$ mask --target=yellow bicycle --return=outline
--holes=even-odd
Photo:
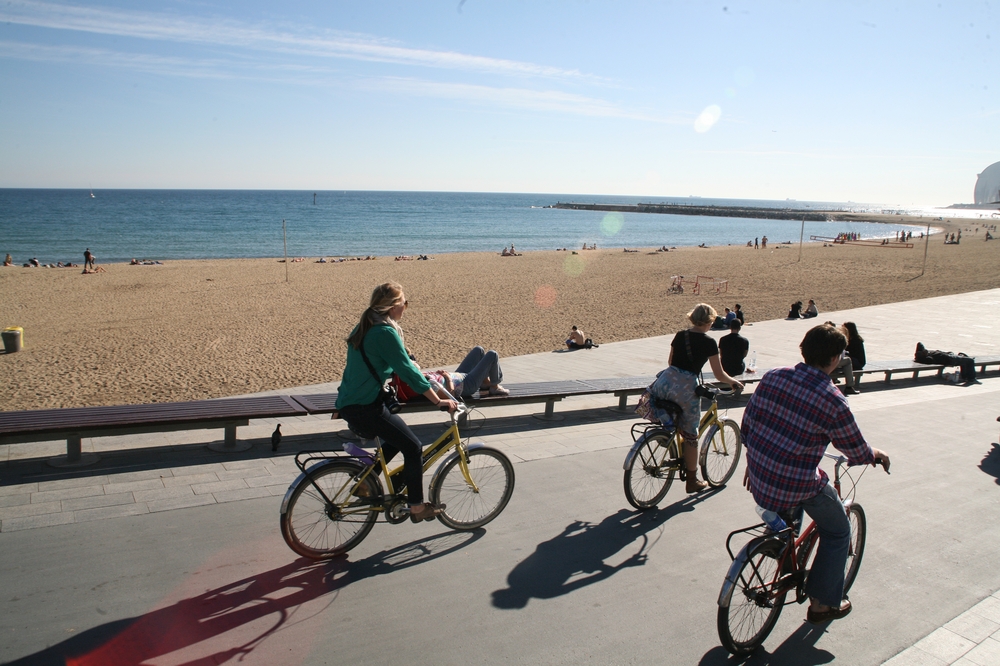
[[[637,509],[643,510],[655,507],[667,493],[676,473],[681,480],[686,480],[687,471],[684,464],[681,443],[674,423],[678,422],[683,409],[673,401],[663,401],[661,408],[672,415],[673,423],[657,423],[639,422],[632,425],[632,436],[635,443],[627,455],[624,464],[624,492],[629,503]],[[700,443],[699,463],[705,480],[713,487],[723,486],[734,475],[742,450],[742,440],[739,426],[734,420],[719,417],[717,399],[719,395],[728,396],[734,393],[702,384],[695,390],[698,395],[711,400],[711,405],[701,417],[698,434]]]
[[[376,449],[373,453],[353,444],[345,445],[346,455],[338,452],[304,451],[296,455],[295,461],[302,473],[290,486],[281,505],[280,518],[281,533],[288,546],[299,555],[314,559],[327,559],[341,554],[356,546],[369,534],[380,512],[391,525],[401,523],[409,517],[401,465],[390,470],[382,453],[380,439],[369,440]],[[472,530],[489,523],[503,511],[513,493],[514,471],[511,462],[502,452],[481,444],[470,444],[461,438],[459,423],[464,421],[469,408],[459,402],[457,411],[451,414],[451,424],[434,443],[424,449],[422,459],[424,472],[443,458],[430,481],[430,500],[435,504],[445,504],[447,509],[437,517],[442,524],[457,530]]]

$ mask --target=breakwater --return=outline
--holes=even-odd
[[[616,204],[559,202],[549,207],[560,209],[614,212],[712,216],[718,217],[789,220],[800,220],[822,222],[846,218],[843,212],[829,211],[806,211],[799,209],[733,206],[697,205],[658,203]]]

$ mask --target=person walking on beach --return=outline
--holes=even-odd
[[[94,270],[94,263],[95,257],[90,251],[88,247],[84,253],[85,264],[84,266],[85,270]]]
[[[759,238],[755,237],[754,242],[754,250],[759,249]]]
[[[767,245],[767,240],[768,240],[766,236],[762,236],[761,241],[762,249],[766,249]]]

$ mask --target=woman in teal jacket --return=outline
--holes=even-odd
[[[401,451],[404,459],[403,473],[412,522],[434,519],[445,508],[423,502],[422,460],[422,444],[398,414],[391,414],[382,402],[381,387],[395,373],[414,390],[424,395],[432,403],[452,413],[458,408],[454,400],[440,399],[420,370],[409,357],[398,322],[409,305],[400,284],[391,282],[380,285],[373,291],[369,306],[362,314],[359,323],[348,338],[347,361],[339,391],[336,407],[350,428],[366,437],[379,436],[383,442],[382,451],[388,461]]]

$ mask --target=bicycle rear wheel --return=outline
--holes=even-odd
[[[756,545],[749,554],[725,598],[721,600],[717,618],[717,628],[723,647],[733,655],[742,656],[749,655],[765,640],[775,625],[781,613],[788,590],[777,584],[780,577],[779,560],[784,544],[777,540],[767,540]]]
[[[460,459],[457,455],[446,463],[434,480],[430,489],[431,501],[436,504],[444,503],[447,508],[437,519],[450,528],[461,530],[471,530],[487,524],[502,512],[512,495],[514,486],[514,470],[508,458],[499,451],[488,448],[479,448],[467,451],[469,475],[477,488],[470,486],[461,470]]]
[[[703,476],[710,486],[715,487],[723,485],[729,481],[733,475],[739,462],[742,449],[741,433],[738,424],[730,419],[722,419],[707,431],[701,446],[700,461]]]
[[[676,434],[662,431],[646,437],[625,468],[623,482],[625,495],[630,504],[637,509],[645,510],[656,506],[666,494],[670,487],[677,469],[677,464],[671,461],[679,460]]]
[[[378,511],[373,503],[382,493],[374,476],[368,475],[352,496],[350,492],[364,468],[355,464],[335,462],[323,464],[320,469],[300,475],[293,486],[286,508],[280,518],[281,533],[288,546],[298,554],[311,559],[328,559],[346,552],[361,542],[371,530],[377,518]]]

